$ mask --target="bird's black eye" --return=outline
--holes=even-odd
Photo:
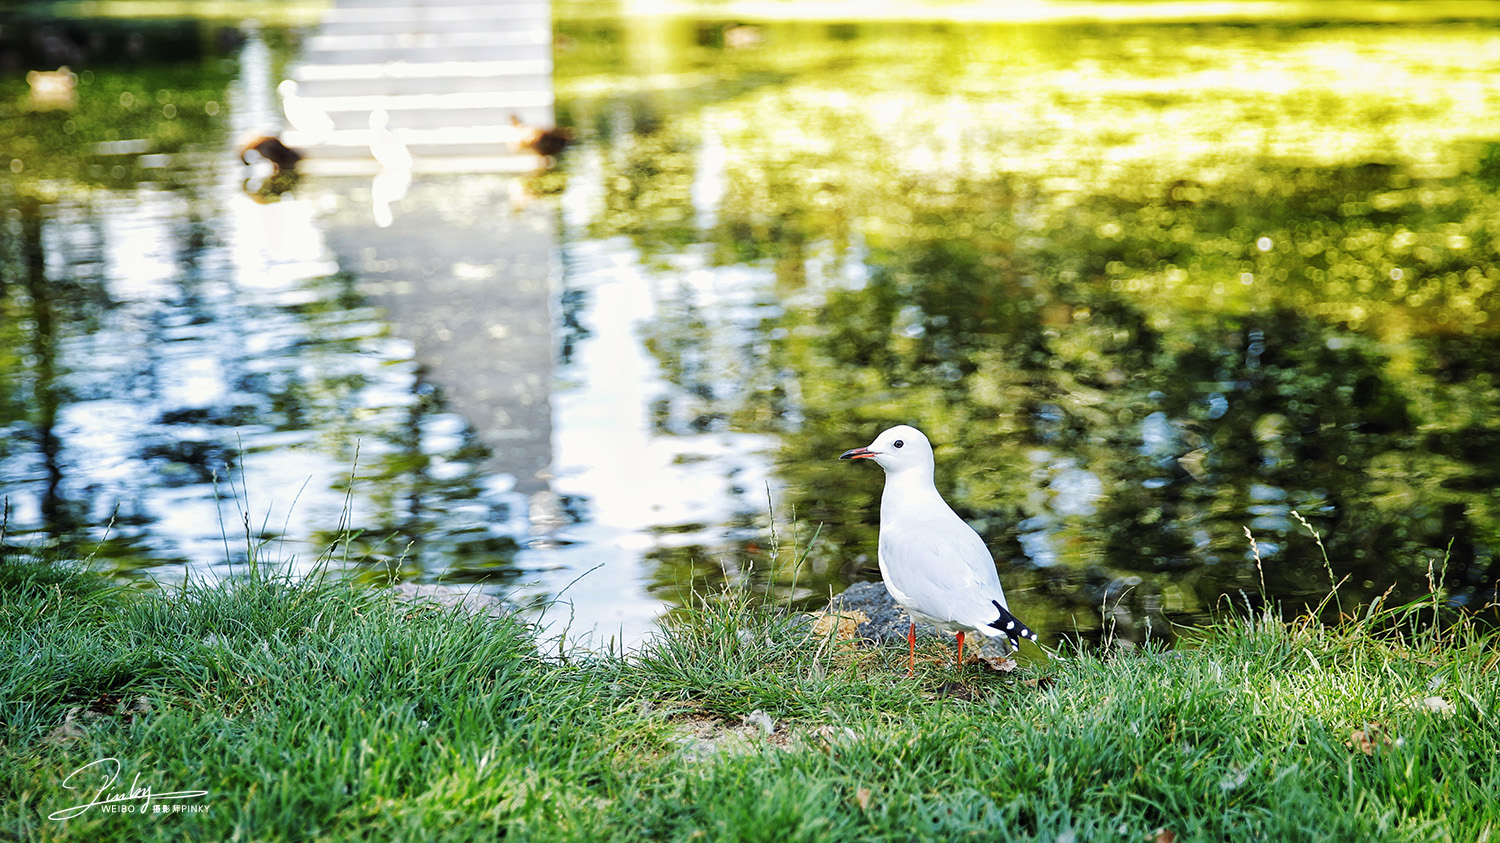
[[[901,440],[897,440],[893,443],[893,447],[898,449],[904,447],[904,442]]]

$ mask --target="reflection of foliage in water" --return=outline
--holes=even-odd
[[[653,71],[643,88],[618,92],[636,112],[655,104],[650,130],[604,156],[608,211],[594,219],[595,235],[625,234],[668,269],[683,244],[706,239],[718,264],[755,263],[770,272],[782,311],[761,329],[775,341],[741,343],[741,362],[704,379],[738,428],[788,431],[781,461],[802,519],[827,525],[809,563],[830,578],[869,572],[879,482],[830,460],[894,421],[917,422],[939,443],[940,481],[961,513],[983,528],[1014,583],[1058,596],[1054,626],[1129,587],[1154,611],[1203,613],[1219,595],[1258,583],[1243,526],[1261,539],[1268,587],[1295,602],[1319,598],[1329,587],[1319,550],[1291,513],[1304,515],[1321,534],[1347,593],[1420,592],[1428,561],[1449,554],[1449,585],[1463,602],[1482,597],[1495,581],[1497,392],[1492,347],[1500,276],[1500,203],[1489,180],[1500,115],[1500,33],[1475,24],[1399,26],[1008,27],[890,31],[868,26],[851,42],[813,26],[768,27],[765,51],[739,55],[694,45],[631,52],[653,40],[625,30],[618,51]],[[650,346],[674,379],[693,379],[724,335],[682,289],[650,329]],[[584,123],[614,102],[597,81],[610,67],[579,68],[571,109]],[[707,217],[686,214],[709,153],[722,161],[717,205]],[[766,65],[790,71],[773,85],[744,84]]]
[[[225,117],[241,36],[235,28],[192,21],[45,22],[0,30],[0,60],[36,63],[56,58],[26,52],[36,44],[70,45],[77,101],[66,110],[32,110],[22,72],[0,79],[0,224],[0,477],[9,500],[7,535],[46,540],[118,570],[203,560],[204,549],[174,546],[226,530],[222,555],[241,561],[251,547],[278,564],[294,554],[304,566],[328,546],[350,561],[461,569],[469,577],[512,576],[516,542],[472,527],[495,514],[478,482],[485,453],[416,377],[415,366],[385,337],[380,315],[364,304],[348,276],[300,277],[287,290],[257,278],[242,286],[227,267],[228,221],[216,177],[231,164]],[[262,515],[273,507],[261,465],[272,475],[343,477],[357,471],[349,543],[336,531],[346,481],[298,493],[297,515],[315,523],[311,547],[283,547],[285,522]],[[282,31],[262,30],[282,66],[293,51]],[[34,497],[37,512],[15,517]]]
[[[12,60],[47,69],[71,62],[76,78],[76,105],[67,109],[32,109],[24,73],[6,73],[0,84],[0,145],[9,168],[0,171],[14,193],[51,199],[87,184],[97,187],[129,187],[149,178],[169,187],[189,177],[192,170],[158,156],[183,154],[223,145],[224,90],[233,76],[233,65],[222,60],[241,38],[233,28],[207,26],[195,21],[98,22],[7,27],[0,50]],[[64,45],[42,51],[36,44]]]

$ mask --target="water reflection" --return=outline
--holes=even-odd
[[[1492,598],[1497,571],[1495,306],[1496,124],[1497,35],[1491,25],[894,27],[769,24],[732,39],[721,22],[604,18],[562,22],[559,112],[585,139],[550,173],[445,174],[414,103],[339,86],[375,84],[336,63],[305,64],[297,97],[358,101],[325,111],[351,142],[290,185],[247,182],[237,144],[283,116],[276,83],[297,72],[296,34],[252,28],[222,43],[158,25],[152,38],[193,40],[188,62],[133,66],[72,59],[77,104],[0,121],[9,156],[0,280],[0,484],[10,503],[8,536],[57,540],[78,554],[171,577],[185,562],[217,576],[253,552],[308,567],[321,557],[373,577],[447,579],[541,605],[568,588],[577,628],[633,639],[690,591],[740,582],[807,606],[852,580],[872,577],[879,478],[853,475],[833,457],[897,420],[921,425],[938,445],[938,485],[990,543],[1011,593],[1038,630],[1140,642],[1262,589],[1293,607],[1318,602],[1336,580],[1345,600],[1424,593],[1430,562],[1449,602],[1477,608]],[[367,50],[383,84],[415,85],[413,72],[390,73],[369,33],[316,31],[303,46]],[[413,166],[374,168],[370,114],[382,107]]]
[[[793,24],[766,27],[763,53],[735,57],[682,21],[637,21],[612,32],[619,54],[579,73],[578,91],[608,90],[622,68],[650,74],[650,82],[572,100],[571,112],[611,142],[592,236],[625,236],[674,280],[683,261],[707,253],[721,283],[739,277],[780,306],[744,323],[755,340],[723,353],[730,332],[707,326],[688,293],[663,301],[650,346],[676,381],[691,388],[709,358],[704,423],[776,434],[782,443],[778,466],[800,518],[825,525],[801,580],[818,586],[871,575],[876,490],[829,471],[827,457],[896,421],[918,422],[940,443],[939,480],[992,543],[1013,593],[1042,604],[1043,625],[1139,637],[1175,618],[1203,617],[1223,595],[1267,588],[1293,606],[1314,604],[1340,579],[1344,599],[1423,594],[1428,563],[1443,567],[1449,601],[1477,607],[1494,597],[1495,570],[1491,463],[1474,444],[1493,438],[1493,367],[1470,354],[1493,334],[1492,189],[1466,175],[1500,126],[1474,112],[1476,71],[1436,57],[1460,44],[1495,45],[1492,27],[1452,24],[1405,27],[995,27],[966,32]],[[1434,66],[1465,81],[1442,112],[1402,102]],[[1457,460],[1437,440],[1471,442]],[[1353,79],[1349,62],[1373,71]]]

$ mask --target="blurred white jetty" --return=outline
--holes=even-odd
[[[512,114],[528,125],[551,127],[555,121],[550,3],[531,0],[336,0],[304,49],[301,63],[280,91],[290,127],[283,135],[284,142],[309,154],[299,170],[317,175],[369,175],[380,168],[369,147],[376,136],[369,117],[381,109],[388,115],[384,135],[407,146],[415,172],[527,172],[537,167],[536,155],[515,152],[510,144],[516,135]]]

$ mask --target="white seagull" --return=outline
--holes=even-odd
[[[974,632],[989,637],[1005,636],[1015,649],[1023,637],[1037,642],[1037,635],[1010,612],[992,557],[980,536],[951,509],[935,487],[933,450],[926,436],[914,427],[901,425],[883,431],[869,446],[845,451],[839,459],[872,459],[884,469],[886,475],[881,505],[878,551],[879,567],[887,590],[913,619],[908,634],[910,652],[908,676],[915,672],[915,624],[918,619],[957,633],[959,665],[962,660],[966,632]]]

